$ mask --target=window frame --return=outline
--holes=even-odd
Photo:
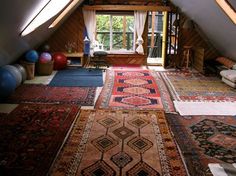
[[[116,12],[116,11],[111,12],[101,11],[97,11],[96,13],[96,17],[98,15],[108,15],[109,17],[110,24],[109,27],[109,35],[110,39],[109,44],[109,50],[106,51],[110,52],[114,52],[118,51],[123,52],[134,53],[135,51],[135,26],[133,23],[133,29],[134,29],[132,33],[133,39],[132,45],[130,50],[127,50],[127,43],[126,36],[127,30],[126,32],[127,22],[127,16],[133,16],[134,19],[134,12],[132,11],[120,11]],[[113,46],[113,32],[114,34],[113,25],[113,16],[123,16],[123,21],[122,19],[123,24],[122,37],[123,35],[122,44],[122,48],[118,49],[114,49]],[[99,32],[103,32],[101,31],[97,31],[97,25],[96,28],[96,39]],[[124,19],[126,24],[124,27]],[[120,51],[121,49],[125,49],[124,51]],[[124,48],[125,44],[126,42],[126,48]]]

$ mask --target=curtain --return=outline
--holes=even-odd
[[[94,44],[95,40],[96,24],[96,11],[94,10],[83,10],[83,12],[84,20],[87,32],[88,37],[92,45]]]
[[[136,43],[138,44],[138,48],[137,46],[136,50],[138,53],[139,54],[144,54],[143,45],[142,47],[143,41],[142,35],[143,33],[144,27],[146,19],[147,13],[146,11],[135,11],[134,13],[135,29],[137,33],[137,39]]]

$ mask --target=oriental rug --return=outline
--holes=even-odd
[[[96,104],[96,108],[102,108],[125,109],[164,109],[169,112],[174,111],[173,104],[171,100],[167,90],[164,84],[157,80],[161,80],[156,73],[148,70],[144,70],[140,69],[140,70],[107,70],[106,82],[104,86]]]
[[[166,114],[166,117],[174,134],[176,140],[181,150],[185,160],[190,175],[195,176],[204,176],[209,174],[210,172],[208,165],[209,163],[213,163],[228,164],[236,163],[236,118],[231,116],[190,116],[183,118],[182,116],[175,114]]]
[[[74,67],[72,68],[58,71],[49,84],[49,86],[62,87],[102,87],[103,85],[103,75],[102,70],[98,69],[91,70],[83,68],[78,68]]]
[[[77,117],[79,111],[79,107],[75,105],[60,105],[38,104],[21,104],[9,114],[0,118],[0,175],[29,176],[39,176],[46,175],[58,152],[73,123]]]
[[[51,87],[44,85],[24,84],[20,86],[16,89],[16,90],[6,101],[6,102],[11,103],[50,103],[67,104],[88,105],[93,105],[96,91],[96,87]]]
[[[214,77],[206,77],[199,73],[187,72],[160,72],[161,75],[167,86],[174,100],[174,103],[177,110],[182,115],[236,115],[236,108],[234,108],[236,105],[236,89],[234,89],[221,82],[220,78]]]
[[[76,175],[85,176],[103,176],[101,175],[111,176],[122,175],[133,176],[137,175],[144,176],[150,175],[151,176],[185,176],[186,174],[182,161],[168,127],[163,111],[133,111],[129,110],[125,111],[117,110],[118,111],[106,110],[81,110],[81,113],[69,137],[57,159],[50,175],[67,175],[72,176]]]

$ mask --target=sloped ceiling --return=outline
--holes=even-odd
[[[0,5],[0,66],[12,63],[27,50],[32,49],[40,44],[52,34],[54,30],[60,26],[60,25],[52,29],[48,29],[48,27],[53,21],[56,17],[53,18],[41,26],[33,32],[24,37],[20,37],[20,33],[28,19],[26,19],[30,16],[34,9],[42,0],[1,0]],[[64,21],[76,7],[63,19]],[[78,6],[82,1],[77,4]]]
[[[13,63],[21,55],[26,51],[35,47],[41,43],[49,37],[56,28],[52,29],[47,28],[51,23],[55,19],[53,18],[46,23],[41,26],[34,32],[24,37],[22,37],[19,35],[27,19],[27,18],[34,9],[42,0],[1,0],[0,5],[0,66],[7,64]],[[215,0],[171,0],[177,6],[188,16],[203,30],[205,34],[210,40],[213,45],[224,55],[236,60],[236,27],[215,2]],[[230,0],[231,3],[236,7],[236,0]]]
[[[179,7],[182,12],[184,13],[196,23],[208,38],[213,45],[219,50],[222,55],[229,57],[234,60],[236,61],[236,24],[234,24],[217,4],[214,0],[172,0],[172,3]],[[230,0],[231,4],[235,7],[236,7],[236,0]]]

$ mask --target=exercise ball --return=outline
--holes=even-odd
[[[63,69],[67,66],[67,57],[62,53],[54,53],[52,57],[54,61],[54,70],[58,70]]]
[[[25,60],[29,62],[33,63],[37,62],[39,57],[37,52],[35,50],[31,50],[27,52],[25,56]]]
[[[26,80],[27,76],[26,70],[25,69],[22,65],[18,64],[14,64],[13,66],[14,66],[20,71],[22,78],[22,83]]]
[[[43,54],[42,52],[39,58],[39,62],[44,63],[50,62],[52,58],[51,54],[47,52],[43,52]]]
[[[22,76],[20,71],[15,67],[12,65],[6,65],[2,67],[6,69],[15,77],[16,83],[16,87],[17,87],[21,84],[22,80]]]
[[[16,81],[14,76],[5,68],[1,67],[0,70],[0,98],[1,100],[7,97],[12,93],[13,93],[16,87]]]

